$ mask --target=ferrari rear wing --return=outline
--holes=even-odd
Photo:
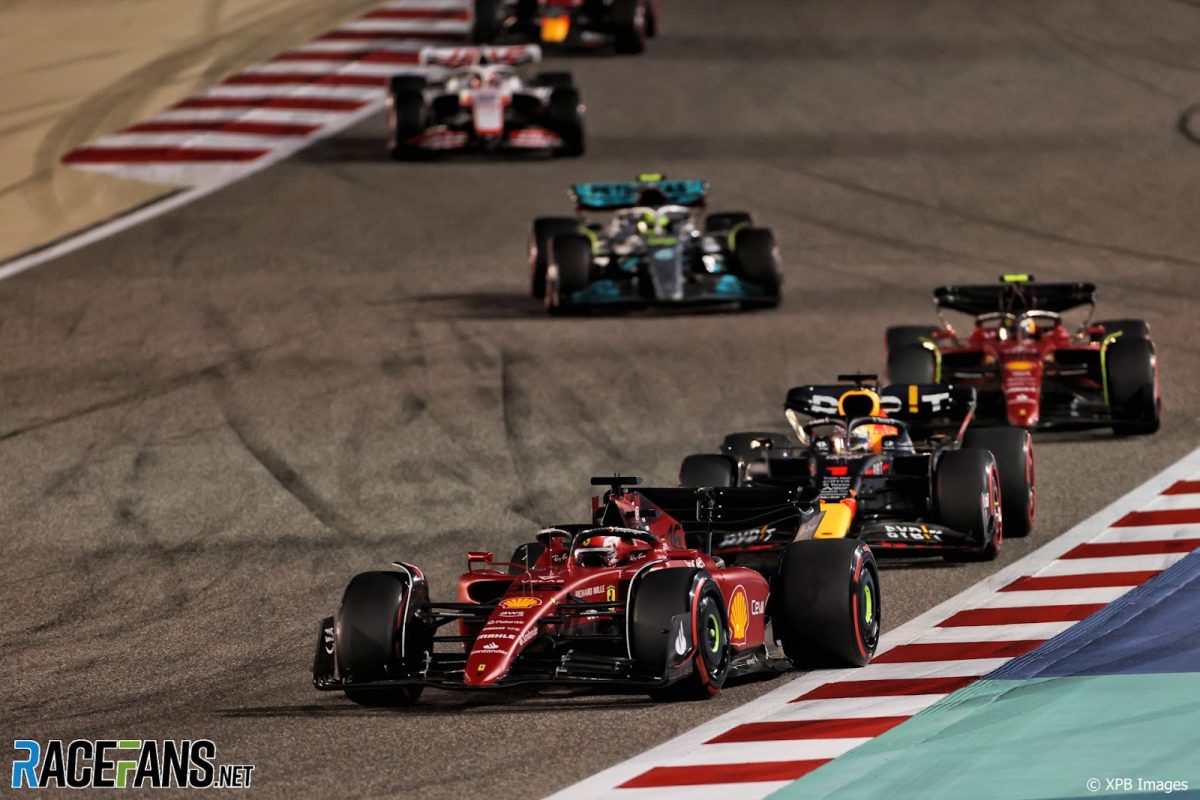
[[[940,309],[948,309],[974,315],[996,312],[1017,314],[1027,311],[1039,310],[1061,313],[1078,307],[1095,304],[1096,286],[1091,283],[1037,283],[1029,276],[1005,276],[1001,283],[992,285],[941,286],[934,290],[934,303]],[[1024,280],[1012,280],[1017,277]]]

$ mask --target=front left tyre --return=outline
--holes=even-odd
[[[657,570],[647,573],[636,586],[631,602],[631,649],[635,662],[653,674],[665,672],[669,664],[690,657],[692,668],[689,675],[651,694],[659,700],[696,700],[710,698],[719,693],[728,675],[731,656],[728,622],[723,596],[714,580],[706,572],[684,567]],[[691,645],[691,656],[681,645],[686,641]],[[689,626],[687,632],[678,628],[680,624]]]
[[[345,589],[336,619],[335,651],[338,668],[343,680],[360,683],[389,680],[407,663],[418,662],[429,646],[427,632],[416,623],[411,623],[410,578],[402,573],[374,571],[357,574]],[[424,688],[418,685],[372,689],[347,687],[344,691],[347,698],[360,705],[394,707],[414,704]]]

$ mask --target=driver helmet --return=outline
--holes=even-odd
[[[667,216],[661,215],[654,211],[647,211],[642,213],[637,222],[637,228],[640,233],[644,234],[661,233],[669,224],[669,220]]]
[[[882,424],[870,423],[856,426],[850,434],[848,444],[849,452],[859,454],[878,454],[882,452],[885,437],[899,435],[898,427]]]
[[[621,562],[631,547],[623,542],[620,536],[610,535],[592,535],[583,539],[574,550],[573,556],[577,565],[584,567],[609,567],[614,566]]]

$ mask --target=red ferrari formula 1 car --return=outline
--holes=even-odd
[[[942,327],[910,326],[888,328],[886,336],[887,372],[892,383],[949,383],[975,387],[978,401],[975,417],[980,424],[1006,424],[1024,428],[1067,429],[1111,426],[1117,435],[1150,434],[1158,430],[1161,406],[1155,349],[1147,323],[1133,318],[1090,322],[1097,288],[1091,283],[1036,283],[1032,275],[1004,275],[999,285],[943,286],[933,292],[939,318],[943,308],[975,316],[973,330],[963,336],[942,317]],[[1084,305],[1089,308],[1087,317],[1073,332],[1064,325],[1061,314]]]
[[[418,567],[397,560],[391,570],[360,573],[346,587],[338,613],[321,622],[313,670],[316,689],[343,691],[350,700],[367,705],[408,705],[427,687],[480,690],[521,685],[566,685],[627,688],[667,699],[700,698],[716,695],[729,675],[778,669],[792,661],[830,660],[840,664],[865,665],[873,655],[879,636],[880,606],[878,571],[868,546],[848,539],[797,541],[784,553],[779,574],[771,580],[751,568],[727,566],[709,554],[714,530],[802,514],[801,509],[786,502],[763,506],[754,491],[716,511],[710,491],[689,489],[629,489],[639,478],[593,478],[593,484],[611,487],[596,503],[592,523],[545,528],[507,562],[495,562],[489,552],[469,552],[467,571],[459,577],[455,602],[431,602],[425,575]],[[662,504],[678,509],[686,524],[664,511]]]

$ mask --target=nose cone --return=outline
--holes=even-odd
[[[1006,360],[1003,366],[1002,375],[1008,422],[1012,426],[1027,428],[1037,424],[1040,416],[1040,394],[1042,367],[1041,359],[1028,356]]]
[[[1024,428],[1036,425],[1039,418],[1039,406],[1036,398],[1031,397],[1025,398],[1020,396],[1010,397],[1007,407],[1007,418],[1010,425]]]
[[[469,686],[474,686],[478,687],[492,685],[502,678],[507,672],[510,659],[507,653],[497,652],[481,652],[477,650],[471,653],[468,659],[464,675],[464,682]]]
[[[503,598],[477,637],[468,656],[463,678],[466,685],[476,687],[493,685],[507,674],[519,652],[532,640],[538,619],[553,606],[553,602],[544,602],[537,597],[517,595]]]

